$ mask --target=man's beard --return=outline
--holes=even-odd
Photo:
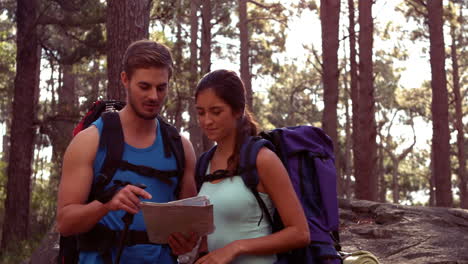
[[[159,112],[160,109],[154,113],[152,113],[146,114],[138,110],[137,104],[133,101],[133,99],[129,94],[129,102],[130,106],[135,114],[140,118],[146,120],[152,120],[156,118],[158,116]]]

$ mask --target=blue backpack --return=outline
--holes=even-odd
[[[240,151],[240,158],[238,172],[241,176],[245,184],[255,196],[262,211],[266,218],[272,225],[274,232],[284,228],[278,212],[271,216],[256,189],[260,178],[256,169],[256,158],[259,151],[262,147],[267,147],[276,153],[287,170],[296,193],[303,207],[309,225],[311,242],[307,247],[293,250],[285,253],[278,254],[277,264],[289,263],[326,264],[336,264],[341,263],[341,257],[337,252],[341,250],[339,243],[338,229],[339,223],[338,207],[336,185],[336,170],[334,164],[333,144],[331,140],[321,129],[310,126],[296,126],[276,129],[261,133],[257,136],[248,138],[243,144]],[[211,180],[206,175],[208,164],[214,153],[216,145],[200,157],[197,163],[195,175],[198,189],[200,189],[204,181]]]

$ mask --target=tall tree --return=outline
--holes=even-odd
[[[358,69],[356,59],[357,55],[356,46],[355,21],[355,11],[354,0],[348,0],[349,24],[349,34],[350,56],[349,60],[350,68],[350,90],[352,105],[352,143],[353,163],[354,175],[356,179],[357,172],[356,167],[358,163],[359,151],[358,137],[360,133],[359,124],[359,98],[358,75]]]
[[[201,74],[204,75],[211,71],[211,57],[212,35],[211,31],[212,25],[211,21],[212,17],[212,6],[210,0],[202,0],[202,18],[201,37],[202,35],[201,42]],[[202,138],[203,151],[207,151],[214,143],[208,139],[204,134]]]
[[[399,169],[400,163],[412,152],[413,148],[416,143],[416,135],[414,127],[413,117],[411,115],[410,118],[409,123],[411,127],[413,134],[413,142],[399,154],[396,153],[397,143],[396,145],[390,133],[391,127],[392,129],[393,122],[399,111],[398,109],[394,114],[387,129],[387,134],[385,138],[381,139],[386,142],[383,148],[390,158],[391,162],[392,180],[392,189],[393,203],[399,204],[400,198],[400,190],[399,173]],[[386,183],[381,184],[386,186]],[[380,197],[381,200],[384,197]],[[382,196],[382,193],[379,194]]]
[[[29,222],[30,188],[31,183],[33,151],[35,130],[36,109],[39,90],[40,49],[39,45],[36,26],[38,11],[38,2],[35,0],[18,0],[16,13],[17,25],[17,50],[15,86],[13,106],[13,115],[11,128],[10,147],[15,150],[10,153],[7,174],[8,172],[7,195],[5,202],[5,217],[3,225],[2,242],[1,248],[5,249],[12,245],[17,245],[18,241],[28,238]]]
[[[149,20],[152,0],[118,1],[120,0],[107,0],[107,19],[106,23],[107,33],[107,60],[108,82],[108,87],[107,94],[108,98],[118,100],[124,100],[126,95],[124,88],[120,81],[121,68],[123,56],[129,44],[136,40],[147,39],[149,35]]]
[[[452,41],[450,49],[451,50],[452,70],[453,91],[454,95],[455,107],[455,127],[457,131],[457,146],[458,168],[459,185],[458,185],[460,192],[460,207],[463,208],[468,209],[468,191],[466,167],[466,159],[465,144],[463,122],[462,95],[461,97],[460,80],[458,56],[458,45],[461,41],[460,35],[457,36],[456,27],[454,23],[452,22],[450,27],[451,31],[450,32]],[[462,20],[464,16],[460,15],[460,20]]]
[[[436,194],[436,206],[452,207],[453,201],[451,183],[450,160],[450,146],[449,142],[450,138],[448,119],[448,100],[447,83],[445,67],[445,51],[443,31],[443,9],[442,0],[431,0],[427,2],[430,48],[431,77],[432,95],[432,103],[431,107],[433,122],[433,136],[432,140],[433,158],[433,168],[432,172],[435,180]]]
[[[199,77],[198,70],[198,46],[197,46],[199,26],[198,17],[198,12],[200,8],[200,0],[194,1],[190,1],[190,72],[189,79],[190,95],[194,97],[196,85]],[[197,158],[203,151],[203,142],[202,133],[200,128],[197,123],[197,113],[195,107],[194,100],[189,100],[189,111],[190,117],[189,126],[188,130],[190,135],[190,141],[192,142]]]
[[[201,72],[203,76],[205,74],[211,71],[211,55],[212,35],[211,30],[212,26],[211,22],[212,16],[212,12],[211,1],[207,0],[202,0],[202,26],[201,31],[202,35],[201,42]]]
[[[239,23],[240,45],[240,74],[245,86],[246,90],[247,104],[250,110],[254,109],[253,108],[253,94],[251,82],[252,78],[250,70],[249,55],[249,34],[248,27],[247,4],[248,0],[239,0]]]
[[[359,126],[357,148],[355,169],[356,185],[355,193],[358,199],[377,201],[377,179],[375,176],[377,160],[376,131],[375,116],[375,106],[373,76],[373,62],[372,58],[373,52],[373,27],[372,8],[373,2],[365,0],[359,0],[359,24],[360,28],[359,37],[359,103],[358,112]]]
[[[339,29],[340,5],[340,0],[320,0],[320,16],[322,32],[322,45],[323,71],[322,78],[324,93],[324,109],[322,117],[322,127],[327,135],[329,135],[334,143],[334,150],[337,164],[340,159],[338,154],[338,134],[337,127],[338,123],[337,116],[337,108],[339,92],[338,87],[338,80],[339,76],[338,65]],[[338,163],[336,167],[339,168]]]
[[[341,196],[345,198],[350,198],[352,192],[351,189],[352,162],[351,156],[352,152],[352,136],[351,127],[352,123],[349,103],[351,98],[350,83],[350,72],[348,72],[346,66],[348,62],[347,58],[346,43],[342,42],[345,56],[342,63],[344,64],[343,68],[345,72],[344,71],[343,78],[343,94],[342,92],[345,115],[345,125],[344,130],[345,136],[343,146],[344,144],[344,149],[342,167],[343,172],[341,177],[341,181],[338,189]],[[343,34],[345,31],[343,29]]]

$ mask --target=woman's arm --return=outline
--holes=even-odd
[[[283,229],[270,235],[257,238],[238,240],[199,259],[196,263],[228,263],[236,257],[240,255],[269,255],[287,251],[291,249],[303,247],[309,244],[310,240],[308,225],[301,205],[298,199],[286,170],[275,153],[266,148],[262,148],[257,157],[257,167],[260,180],[258,190],[262,192],[266,192],[271,198],[281,217],[284,227]]]

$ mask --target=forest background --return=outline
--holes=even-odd
[[[53,224],[56,211],[56,199],[62,156],[72,136],[72,129],[95,100],[107,98],[125,100],[125,93],[118,77],[122,54],[131,41],[147,38],[165,43],[174,52],[175,72],[171,82],[170,95],[162,115],[190,138],[198,155],[212,144],[205,139],[197,127],[193,101],[193,90],[201,76],[213,69],[226,68],[239,72],[246,86],[249,104],[263,129],[307,124],[321,127],[334,140],[339,196],[348,199],[353,198],[403,204],[468,208],[467,163],[468,104],[467,69],[468,65],[466,23],[467,1],[459,0],[377,0],[302,0],[290,1],[268,0],[208,1],[172,0],[168,1],[148,0],[123,1],[115,0],[0,0],[0,132],[1,136],[0,187],[0,263],[17,263],[31,254],[38,242]]]

